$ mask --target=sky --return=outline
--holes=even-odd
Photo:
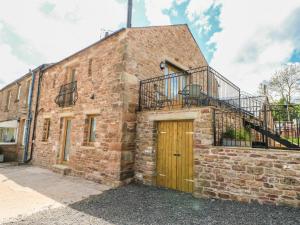
[[[145,26],[179,24],[188,24],[199,46],[210,65],[219,72],[244,90],[253,93],[257,90],[259,83],[270,78],[273,73],[284,64],[300,62],[300,0],[163,0],[133,0],[133,26]],[[28,0],[24,1],[16,0],[0,0],[0,88],[20,77],[32,69],[44,63],[56,62],[87,46],[96,41],[103,35],[103,30],[116,30],[126,26],[127,0]]]

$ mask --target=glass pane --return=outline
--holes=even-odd
[[[90,135],[89,140],[90,142],[94,142],[96,138],[96,121],[94,117],[93,116],[90,120]]]
[[[66,123],[67,121],[66,128],[66,137],[64,151],[64,160],[67,161],[69,160],[69,155],[71,143],[70,144],[71,125],[71,120],[67,120]]]
[[[0,128],[0,142],[3,143],[15,143],[16,141],[16,133],[17,129],[15,128]]]

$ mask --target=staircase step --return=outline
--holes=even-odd
[[[53,172],[58,173],[62,175],[69,175],[71,173],[71,169],[66,165],[58,164],[54,164],[56,165],[52,165],[52,170]]]
[[[270,130],[265,130],[263,127],[246,120],[244,122],[245,126],[250,126],[250,127],[263,135],[264,135],[285,146],[288,148],[299,149],[299,146],[296,145],[287,140],[282,138],[277,134],[275,134],[269,131]]]

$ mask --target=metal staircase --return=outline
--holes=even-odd
[[[244,120],[244,125],[253,129],[258,132],[264,136],[269,138],[290,149],[300,149],[298,145],[294,144],[291,142],[281,137],[279,137],[281,136],[270,131],[265,129],[261,126],[253,123],[247,120]],[[264,143],[266,147],[267,144],[268,143]]]
[[[257,148],[276,148],[300,150],[300,105],[291,105],[287,108],[283,105],[270,105],[265,97],[241,95],[241,98],[228,100],[214,100],[212,105],[216,107],[214,118],[214,139],[215,145],[222,145],[230,140],[231,146],[250,146]]]

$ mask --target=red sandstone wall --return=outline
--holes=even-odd
[[[209,148],[196,148],[195,152],[198,156],[198,165],[197,170],[201,171],[197,179],[195,195],[201,197],[209,197],[233,200],[247,202],[256,201],[260,203],[286,205],[300,207],[300,153],[296,151],[255,149],[245,148],[232,148],[213,147]]]

